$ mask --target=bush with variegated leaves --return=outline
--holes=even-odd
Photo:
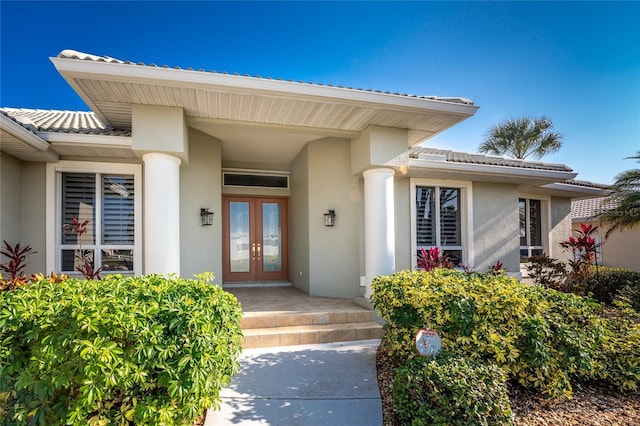
[[[109,275],[102,281],[70,279],[56,283],[44,279],[14,292],[0,292],[0,424],[67,424],[71,425],[134,424],[165,425],[188,424],[218,402],[220,390],[239,369],[238,359],[243,339],[240,327],[241,311],[238,301],[219,286],[200,280],[190,280],[154,275],[135,277]]]
[[[513,278],[480,274],[467,274],[452,270],[436,269],[430,272],[418,271],[407,271],[376,278],[373,284],[372,300],[381,317],[385,319],[385,343],[390,351],[401,359],[410,360],[418,357],[413,339],[420,327],[435,330],[441,335],[443,351],[476,362],[498,365],[509,377],[527,387],[537,389],[546,396],[570,395],[572,390],[571,381],[576,378],[608,380],[623,389],[635,390],[640,380],[637,369],[640,359],[640,339],[637,334],[637,328],[629,318],[619,318],[616,326],[601,315],[601,306],[592,300],[536,286],[522,284]],[[623,371],[634,365],[636,370]]]

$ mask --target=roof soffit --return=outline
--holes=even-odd
[[[130,104],[143,103],[152,105],[184,107],[186,116],[259,123],[348,131],[360,131],[371,124],[415,130],[426,136],[434,135],[473,115],[478,107],[474,105],[424,98],[294,82],[187,70],[62,58],[50,58],[65,79],[101,119],[117,128],[131,123]]]
[[[0,146],[2,151],[19,159],[25,161],[58,161],[58,154],[52,150],[49,144],[33,133],[3,114],[0,114]]]

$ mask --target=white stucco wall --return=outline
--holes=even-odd
[[[182,164],[180,168],[180,263],[181,277],[190,278],[195,274],[207,271],[213,272],[216,278],[215,283],[222,283],[222,256],[221,165],[221,142],[217,139],[193,129],[189,129],[189,146],[190,158],[188,164]],[[207,208],[214,213],[213,224],[205,226],[201,225],[200,208]]]
[[[498,260],[502,262],[507,271],[516,273],[520,272],[519,255],[520,242],[519,238],[518,185],[473,182],[473,224],[474,260],[473,265],[478,272],[486,272],[490,266],[495,264]]]

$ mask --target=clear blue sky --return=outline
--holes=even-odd
[[[66,48],[138,62],[208,69],[422,95],[470,97],[480,108],[475,116],[429,141],[425,145],[475,152],[490,127],[511,117],[546,115],[552,119],[556,130],[564,134],[564,145],[560,152],[546,157],[544,161],[568,164],[580,173],[577,178],[611,184],[618,172],[639,166],[631,160],[623,160],[640,149],[640,2],[391,2],[276,2],[14,2],[1,0],[0,105],[11,107],[88,110],[47,59]]]

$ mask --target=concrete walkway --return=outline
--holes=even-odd
[[[222,405],[219,411],[208,410],[205,426],[247,425],[308,426],[376,426],[382,424],[382,409],[375,364],[376,351],[380,340],[371,340],[253,349],[245,349],[240,359],[241,370],[232,380],[230,387],[221,391]]]

